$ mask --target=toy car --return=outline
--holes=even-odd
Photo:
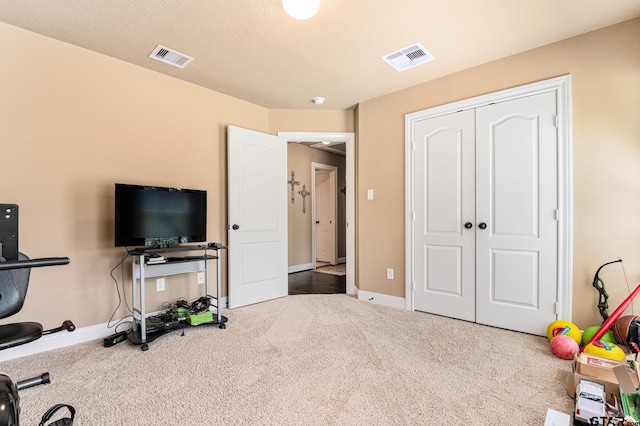
[[[576,388],[574,419],[574,425],[603,425],[606,414],[605,400],[606,396],[604,386],[598,383],[581,379]]]

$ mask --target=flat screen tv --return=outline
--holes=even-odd
[[[165,247],[186,243],[206,241],[207,203],[207,196],[206,191],[202,190],[136,185],[115,183],[115,247],[128,246]]]

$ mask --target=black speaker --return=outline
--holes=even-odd
[[[0,261],[14,261],[18,260],[18,205],[14,204],[0,204]]]

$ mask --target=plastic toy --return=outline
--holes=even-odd
[[[573,359],[579,351],[579,346],[574,339],[567,335],[560,334],[552,338],[550,343],[550,347],[553,354],[562,359],[569,360]]]
[[[587,328],[583,331],[582,336],[582,341],[586,342],[590,340],[593,335],[599,330],[600,326],[596,325]],[[613,330],[611,329],[605,332],[605,333],[599,340],[612,343],[621,343],[617,339]]]
[[[599,276],[599,272],[607,265],[615,263],[622,262],[622,259],[618,259],[618,260],[605,263],[599,267],[594,277],[593,284],[592,282],[593,287],[597,289],[599,293],[599,299],[598,308],[600,313],[603,318],[603,322],[607,320],[609,316],[607,311],[608,307],[607,300],[609,296],[605,288],[604,282]]]
[[[602,420],[606,415],[605,397],[606,397],[604,386],[598,383],[581,379],[576,388],[576,392],[574,418],[574,424],[584,424],[589,425],[598,424],[602,425]],[[596,423],[591,422],[592,417],[596,419]]]
[[[579,346],[583,338],[582,337],[579,328],[574,324],[568,321],[562,320],[557,320],[550,323],[547,328],[547,336],[550,342],[555,336],[562,334],[570,336]]]
[[[594,341],[586,345],[582,350],[586,353],[598,356],[604,358],[620,361],[624,359],[626,355],[624,351],[617,345],[613,343],[605,342],[598,340],[599,341]]]

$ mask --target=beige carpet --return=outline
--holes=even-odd
[[[314,272],[323,273],[340,276],[345,276],[346,274],[346,264],[337,264],[339,265],[334,265],[324,266],[317,268],[313,270]]]
[[[77,425],[442,425],[543,425],[547,407],[569,413],[573,403],[564,391],[570,364],[551,355],[547,339],[416,312],[410,312],[359,301],[347,295],[298,295],[224,312],[230,318],[226,331],[208,325],[166,335],[152,343],[146,353],[126,342],[106,349],[97,341],[1,363],[0,369],[20,380],[49,370],[53,383],[21,391],[22,425],[36,425],[47,408],[56,403],[69,403],[77,407]]]

